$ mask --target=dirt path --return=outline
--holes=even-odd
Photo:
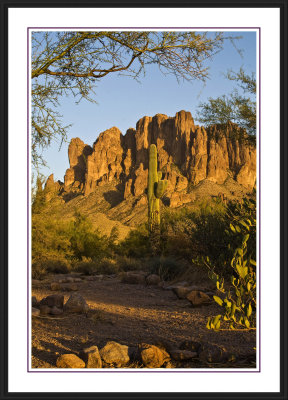
[[[56,368],[56,360],[59,355],[67,353],[77,353],[83,348],[95,345],[101,348],[110,340],[133,347],[143,342],[153,344],[164,342],[177,347],[185,340],[193,340],[224,345],[227,350],[241,356],[253,353],[255,345],[255,332],[216,332],[206,329],[206,325],[208,316],[219,314],[219,308],[215,303],[199,308],[193,308],[188,300],[181,300],[170,290],[165,290],[159,287],[121,283],[118,277],[106,277],[101,281],[90,281],[84,280],[78,283],[78,291],[86,300],[92,312],[86,316],[85,314],[69,314],[62,317],[48,319],[39,317],[33,318],[32,325],[32,368]],[[65,292],[51,292],[49,280],[33,286],[32,295],[37,297],[37,300],[54,293],[64,294],[66,302],[71,293]],[[192,365],[188,363],[188,367],[198,367],[201,365]],[[242,367],[247,367],[247,362],[243,361]]]

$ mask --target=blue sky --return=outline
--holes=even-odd
[[[230,69],[238,71],[242,66],[246,73],[256,72],[256,32],[230,32],[236,36],[243,36],[237,42],[237,47],[242,49],[242,58],[229,40],[225,42],[224,49],[208,62],[210,79],[206,83],[195,81],[178,83],[174,75],[163,75],[157,66],[147,66],[146,75],[142,77],[140,83],[130,77],[115,75],[111,74],[103,78],[96,84],[95,95],[96,104],[83,100],[77,106],[73,98],[69,97],[62,100],[58,110],[63,116],[63,125],[73,124],[68,133],[68,143],[64,143],[59,151],[59,144],[54,143],[42,154],[49,168],[42,168],[41,172],[46,176],[54,172],[54,179],[63,181],[65,172],[69,167],[68,154],[68,146],[71,138],[78,137],[91,146],[101,132],[115,125],[125,134],[126,130],[131,127],[135,128],[137,121],[144,116],[153,116],[159,112],[174,117],[176,112],[183,110],[190,111],[195,120],[196,112],[199,103],[204,102],[210,97],[217,97],[231,92],[236,84],[224,78],[224,74]]]

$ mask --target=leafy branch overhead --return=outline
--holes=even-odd
[[[198,120],[206,125],[217,124],[225,124],[231,121],[237,124],[246,130],[249,135],[256,135],[256,79],[254,75],[255,74],[247,75],[242,68],[236,73],[230,70],[226,75],[228,80],[235,81],[238,87],[243,90],[241,95],[236,87],[230,95],[223,95],[216,98],[208,98],[208,102],[200,104],[198,114]]]
[[[68,126],[62,126],[61,115],[56,111],[61,97],[71,95],[79,102],[82,98],[95,103],[93,96],[96,84],[98,80],[113,73],[124,74],[136,79],[145,73],[145,66],[156,63],[163,74],[174,74],[177,80],[191,80],[195,79],[204,81],[208,76],[206,61],[222,49],[225,39],[233,40],[237,37],[225,37],[223,32],[214,33],[196,32],[114,32],[110,31],[92,32],[48,32],[34,32],[32,36],[32,67],[31,71],[32,85],[32,161],[35,166],[44,161],[41,155],[41,151],[49,146],[54,139],[62,141],[66,139]]]

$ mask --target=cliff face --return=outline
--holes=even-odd
[[[153,117],[143,117],[136,123],[136,129],[129,129],[124,136],[118,128],[114,127],[102,132],[94,143],[92,148],[84,143],[78,138],[72,139],[68,149],[70,167],[66,172],[64,182],[64,190],[68,192],[73,189],[81,191],[84,195],[88,195],[100,186],[112,181],[119,185],[123,188],[123,200],[132,196],[139,197],[145,192],[147,186],[148,166],[148,150],[151,143],[156,144],[158,151],[159,170],[163,171],[163,178],[168,180],[168,188],[167,192],[171,199],[178,192],[185,193],[188,185],[196,185],[205,179],[221,185],[229,177],[249,191],[255,186],[256,178],[256,145],[251,143],[243,130],[233,123],[229,123],[227,126],[215,125],[206,129],[195,124],[190,112],[180,111],[172,118],[162,114],[158,114]]]

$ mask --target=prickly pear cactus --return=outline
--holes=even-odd
[[[161,180],[162,176],[162,172],[157,171],[157,149],[155,145],[151,143],[149,151],[149,157],[148,180],[148,222],[150,233],[156,228],[160,226],[160,205],[159,200],[163,195],[167,187],[167,180]]]

